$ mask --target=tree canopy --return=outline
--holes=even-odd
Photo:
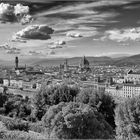
[[[67,102],[74,101],[79,91],[79,88],[75,86],[72,87],[64,84],[60,84],[62,85],[53,85],[49,87],[45,85],[43,86],[42,87],[40,91],[35,95],[33,99],[34,111],[33,115],[39,120],[41,120],[42,116],[44,115],[47,110],[48,107],[50,106],[59,104],[61,102]]]
[[[62,102],[62,103],[50,107],[42,119],[42,122],[46,128],[47,127],[50,131],[50,138],[69,139],[103,139],[112,138],[113,129],[112,128],[105,120],[102,114],[98,112],[96,108],[94,108],[89,105],[81,103],[72,102],[66,103]]]
[[[115,114],[114,110],[116,105],[115,104],[114,100],[113,99],[109,94],[102,92],[97,91],[92,88],[87,88],[89,89],[82,89],[78,95],[77,98],[77,102],[81,102],[82,103],[87,104],[93,107],[96,107],[99,112],[102,113],[105,118],[106,121],[114,128],[115,128],[115,123],[114,118]]]
[[[140,137],[140,97],[136,97],[136,98],[129,99],[124,102],[125,103],[118,104],[118,105],[115,111],[115,115],[116,131],[117,139],[139,139]]]

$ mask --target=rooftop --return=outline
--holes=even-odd
[[[128,83],[123,85],[123,86],[136,87],[140,87],[140,84],[136,84]]]
[[[140,71],[135,72],[131,70],[127,73],[130,74],[139,74],[140,76]]]

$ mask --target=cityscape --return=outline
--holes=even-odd
[[[79,65],[69,65],[69,63],[68,59],[65,59],[63,63],[58,66],[44,67],[38,65],[33,67],[34,66],[26,66],[28,65],[22,66],[20,65],[20,61],[18,57],[15,57],[15,64],[13,61],[13,66],[11,69],[7,68],[8,69],[2,69],[1,67],[1,87],[6,87],[10,90],[14,89],[21,90],[21,95],[23,95],[23,91],[25,90],[25,92],[29,91],[31,96],[33,95],[32,91],[37,92],[41,87],[42,82],[45,80],[48,82],[48,86],[52,84],[56,85],[60,84],[66,81],[69,86],[76,85],[81,88],[93,88],[93,89],[98,91],[110,93],[112,97],[131,98],[137,96],[139,96],[140,92],[140,71],[138,65],[137,67],[127,66],[124,67],[120,66],[120,67],[113,65],[94,65],[96,66],[91,65],[86,56],[83,56],[79,62]],[[17,92],[20,93],[20,91]]]
[[[140,0],[89,0],[85,1],[75,0],[52,0],[1,0],[0,3],[0,139],[5,140],[49,140],[54,139],[58,140],[73,139],[90,139],[129,140],[140,140],[140,46]]]

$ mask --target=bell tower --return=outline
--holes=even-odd
[[[15,69],[18,69],[18,65],[19,61],[17,55],[15,58]]]

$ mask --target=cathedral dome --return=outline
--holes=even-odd
[[[81,59],[80,66],[82,68],[89,68],[89,62],[85,56]]]

